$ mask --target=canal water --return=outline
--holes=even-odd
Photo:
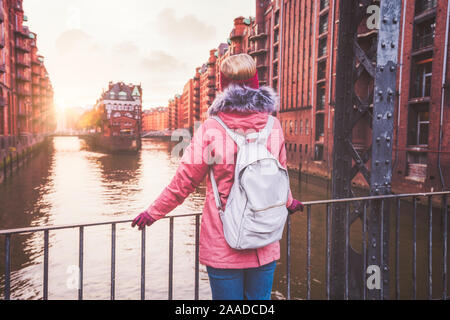
[[[170,156],[174,144],[166,141],[144,140],[142,151],[136,155],[110,155],[89,150],[81,139],[74,137],[54,137],[36,157],[28,162],[13,176],[0,185],[0,229],[98,222],[133,218],[150,204],[168,183],[176,170],[179,158]],[[43,255],[43,232],[13,236],[11,251],[11,299],[42,299]],[[50,231],[49,268],[49,299],[77,299],[78,229]],[[84,299],[110,299],[111,226],[85,227],[84,234],[84,270],[83,289]],[[140,248],[141,234],[127,224],[119,224],[117,228],[116,275],[116,299],[140,299]],[[165,219],[147,229],[146,244],[146,299],[168,299],[169,249],[169,223]],[[195,251],[195,219],[191,217],[174,219],[174,264],[173,299],[194,299]],[[300,213],[292,217],[291,276],[291,299],[302,299],[306,297],[306,214]],[[312,208],[311,288],[312,299],[325,299],[325,233],[325,208]],[[402,247],[407,253],[402,255],[401,269],[402,298],[411,298],[412,243],[411,238],[411,204],[403,203],[401,223],[405,226],[401,233]],[[299,182],[296,175],[291,175],[291,186],[294,197],[304,201],[330,199],[329,183],[319,178],[307,177]],[[417,250],[418,298],[425,296],[427,285],[425,274],[427,266],[426,241],[427,237],[426,228],[419,228]],[[437,296],[442,285],[439,276],[441,272],[439,257],[442,252],[440,210],[434,210],[434,219],[435,289]],[[272,295],[273,299],[284,299],[286,295],[286,242],[282,239],[282,257],[277,266]],[[174,211],[173,215],[201,212],[205,191],[203,184],[179,207]],[[211,299],[211,294],[205,266],[200,266],[200,299]],[[0,299],[3,299],[5,265],[4,260],[4,237],[0,237]],[[427,209],[420,208],[417,219],[419,226],[426,226]],[[352,244],[356,249],[362,243],[356,227],[352,229]]]

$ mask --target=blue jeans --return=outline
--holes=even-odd
[[[257,268],[241,269],[218,269],[207,266],[207,270],[209,277],[213,300],[270,300],[274,274],[276,265],[276,261]]]

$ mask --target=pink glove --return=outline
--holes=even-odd
[[[303,212],[304,208],[304,205],[299,201],[295,199],[293,199],[293,201],[289,207],[287,208],[289,212],[290,215],[295,213],[295,212],[299,211]]]
[[[134,227],[137,225],[139,228],[139,230],[141,230],[146,226],[151,226],[156,220],[151,217],[146,210],[136,217],[133,221],[131,226]]]

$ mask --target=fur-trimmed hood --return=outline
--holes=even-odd
[[[263,86],[258,89],[254,89],[247,86],[230,85],[230,86],[226,88],[224,92],[220,93],[216,98],[208,110],[208,115],[211,116],[216,115],[220,112],[240,112],[244,113],[259,112],[264,112],[271,113],[277,111],[279,100],[278,96],[272,88],[267,86]]]

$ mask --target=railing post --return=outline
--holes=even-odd
[[[79,229],[79,275],[78,296],[78,300],[83,300],[83,275],[84,245],[84,228],[82,225]]]
[[[291,219],[289,215],[287,219],[286,234],[286,299],[289,300],[291,299],[291,259],[290,255],[291,239]]]
[[[48,300],[48,271],[49,251],[49,231],[45,229],[44,234],[44,256],[43,285],[43,300]]]
[[[111,300],[115,300],[115,275],[116,245],[116,225],[114,222],[111,226],[111,279],[110,298]]]
[[[11,263],[10,245],[11,235],[7,234],[5,238],[5,286],[4,290],[5,300],[10,300],[10,283]]]
[[[146,241],[146,229],[144,226],[141,232],[141,300],[145,300],[145,271],[146,253],[146,245],[145,247]]]
[[[199,300],[199,243],[200,223],[200,215],[196,215],[195,220],[196,229],[195,234],[195,300]]]

